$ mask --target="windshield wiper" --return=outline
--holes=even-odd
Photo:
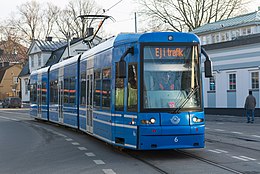
[[[185,98],[185,99],[178,108],[177,108],[172,112],[170,113],[179,113],[179,112],[186,104],[190,99],[197,91],[199,89],[199,85],[195,86],[197,87],[191,88],[191,90],[187,96],[187,98]]]

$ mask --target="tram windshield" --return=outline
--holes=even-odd
[[[165,109],[173,112],[177,110],[196,110],[201,109],[201,105],[200,68],[199,55],[198,50],[198,46],[145,46],[143,52],[144,50],[143,81],[143,105],[144,109]]]

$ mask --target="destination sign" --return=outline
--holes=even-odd
[[[144,58],[147,59],[173,59],[179,57],[184,57],[184,50],[187,48],[185,47],[171,47],[167,46],[165,47],[161,46],[155,47],[157,46],[149,46],[144,48]]]
[[[154,48],[155,50],[155,55],[157,58],[170,57],[183,57],[183,50],[179,48],[174,49],[168,48]]]

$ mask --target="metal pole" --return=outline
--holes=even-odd
[[[70,56],[70,32],[68,32],[67,42],[68,46],[68,59]]]
[[[134,13],[135,19],[135,33],[137,33],[137,13],[136,12]]]

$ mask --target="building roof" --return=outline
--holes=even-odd
[[[7,69],[8,69],[13,66],[15,65],[10,65],[8,66],[7,66],[0,68],[0,83],[1,83],[5,73]]]
[[[8,54],[2,53],[4,54],[0,55],[0,62],[6,62],[13,63],[20,62],[18,63],[22,62],[22,61],[24,57],[18,54]]]
[[[234,27],[243,26],[255,24],[260,24],[260,11],[256,11],[256,12],[251,13],[227,19],[218,21],[217,22],[209,23],[197,28],[192,31],[193,33],[198,34],[215,31],[214,32]]]
[[[17,62],[21,63],[26,61],[27,60],[27,56],[26,52],[28,48],[27,48],[15,41],[10,38],[7,39],[9,40],[4,40],[0,41],[0,62],[8,62],[12,63]]]
[[[18,77],[22,77],[30,74],[29,65],[29,61],[27,61],[25,65],[24,65],[22,70],[18,76]]]
[[[221,49],[231,47],[239,46],[244,45],[248,45],[258,43],[260,43],[260,34],[254,34],[250,35],[237,37],[236,39],[230,41],[218,43],[210,44],[202,46],[207,50]]]
[[[67,47],[67,42],[64,46],[59,48],[52,52],[52,54],[46,63],[44,67],[50,66],[59,62],[63,54]],[[92,37],[93,36],[89,37],[82,39],[84,38],[79,38],[73,39],[70,43],[70,45],[76,44],[76,43],[90,40]],[[98,36],[97,38],[99,38]]]
[[[45,65],[45,67],[50,66],[59,62],[60,59],[66,48],[65,46],[63,47],[62,47],[58,49],[53,52],[52,53],[52,54],[48,60]]]
[[[53,51],[58,49],[66,45],[68,43],[65,41],[58,41],[60,42],[52,41],[36,40],[35,41],[37,45],[41,50],[42,51]]]

